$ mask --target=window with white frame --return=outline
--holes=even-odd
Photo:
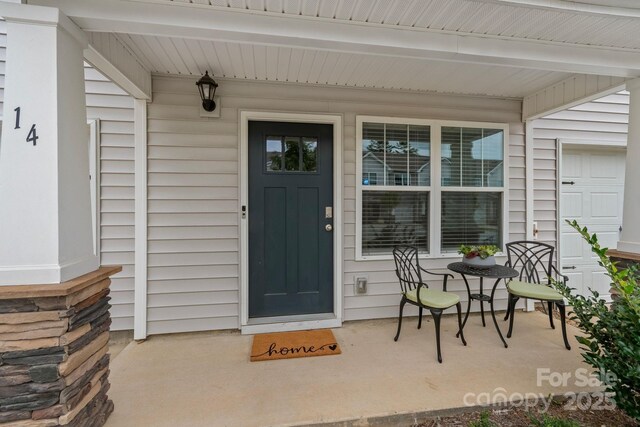
[[[494,244],[502,247],[506,221],[505,190],[505,156],[507,125],[497,124],[435,121],[374,117],[357,117],[358,148],[357,221],[357,254],[359,258],[390,257],[394,245],[405,244],[415,245],[422,254],[443,255],[456,252],[461,244]]]

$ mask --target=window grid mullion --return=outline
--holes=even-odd
[[[406,150],[407,154],[406,159],[406,164],[407,182],[407,186],[411,186],[411,181],[410,162],[409,158],[410,154],[410,145],[409,126],[407,123],[406,130]]]
[[[481,143],[480,141],[481,149],[481,186],[485,188],[484,182],[485,184],[484,165],[484,129],[482,129],[481,132]]]
[[[387,184],[387,127],[386,123],[384,124],[383,125],[383,185],[386,186]]]

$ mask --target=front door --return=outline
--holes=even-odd
[[[333,125],[251,121],[249,125],[248,157],[249,177],[249,318],[312,314],[333,312]]]

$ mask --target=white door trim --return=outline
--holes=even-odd
[[[312,114],[262,111],[240,111],[240,151],[239,180],[240,194],[238,210],[238,217],[240,232],[240,263],[239,267],[240,283],[240,328],[243,334],[247,334],[333,327],[341,326],[343,315],[343,290],[342,281],[343,261],[342,236],[343,230],[342,197],[343,180],[342,175],[343,168],[342,164],[342,115],[332,114]],[[311,316],[309,320],[291,319],[283,317],[281,321],[275,321],[271,323],[250,324],[248,311],[249,299],[248,273],[249,267],[248,258],[249,254],[248,219],[250,208],[248,203],[248,128],[249,121],[270,121],[333,124],[333,193],[334,229],[334,318],[317,320]],[[247,208],[243,218],[243,206]]]

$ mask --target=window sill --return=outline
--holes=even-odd
[[[460,254],[448,253],[445,254],[436,255],[432,254],[419,254],[419,260],[459,260],[463,257]],[[371,256],[356,256],[355,261],[358,262],[389,261],[393,261],[393,255],[373,255]],[[497,260],[506,260],[507,254],[502,252],[498,252],[495,256]]]

